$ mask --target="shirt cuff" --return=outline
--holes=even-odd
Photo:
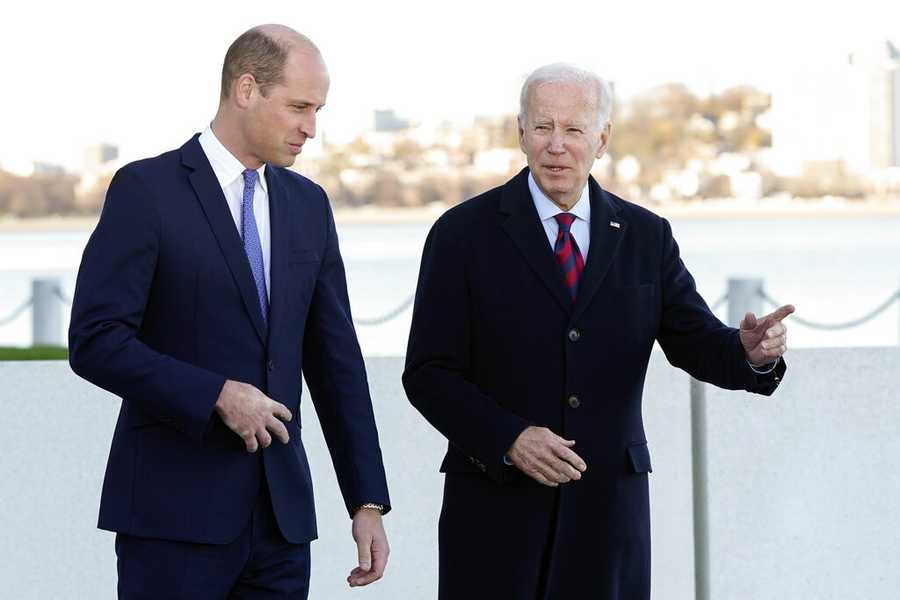
[[[780,361],[780,356],[776,360],[768,364],[759,366],[755,366],[748,361],[747,362],[753,372],[757,374],[764,375],[773,372],[778,365]]]

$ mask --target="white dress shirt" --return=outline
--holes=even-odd
[[[241,212],[244,186],[243,171],[247,169],[216,137],[209,125],[199,136],[199,142],[212,167],[214,173],[221,187],[240,237],[241,231]],[[271,237],[269,205],[266,180],[264,176],[266,164],[263,164],[257,171],[258,175],[254,191],[253,209],[261,244],[267,293],[270,298],[270,271]]]
[[[590,205],[588,185],[586,184],[582,191],[579,199],[568,212],[576,217],[570,228],[570,232],[575,241],[586,265],[590,241]],[[535,207],[547,235],[551,249],[554,249],[560,226],[554,217],[563,211],[539,189],[531,173],[529,173],[528,178],[529,187]]]

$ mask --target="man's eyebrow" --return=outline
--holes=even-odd
[[[313,100],[295,98],[293,99],[288,99],[288,103],[292,105],[308,105],[322,107],[326,104],[317,105]]]

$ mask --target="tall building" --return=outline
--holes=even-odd
[[[772,129],[771,167],[782,175],[797,175],[811,164],[840,163],[850,170],[865,175],[883,169],[900,166],[900,53],[890,41],[881,41],[847,55],[844,61],[823,62],[793,73],[780,87],[773,89],[771,114],[767,117]]]
[[[872,168],[880,169],[900,166],[900,53],[889,40],[870,48],[864,49],[851,55],[850,62],[861,72],[868,94],[869,161]]]

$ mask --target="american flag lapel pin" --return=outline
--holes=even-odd
[[[609,225],[612,227],[617,228],[617,229],[621,228],[620,223],[615,221],[610,221]]]

